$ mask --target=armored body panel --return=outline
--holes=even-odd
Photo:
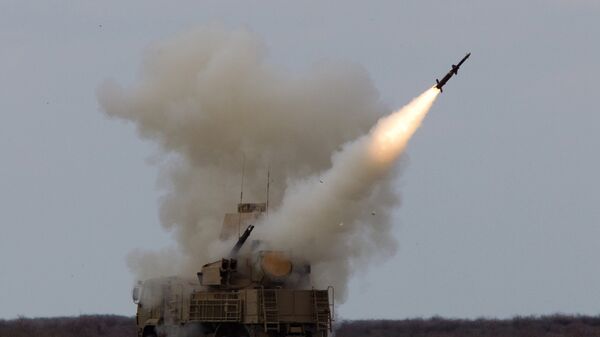
[[[290,335],[309,336],[327,336],[332,327],[333,297],[333,289],[322,290],[308,289],[258,288],[223,291],[206,289],[192,282],[173,277],[165,279],[155,279],[144,282],[136,318],[138,329],[138,336],[145,337],[166,335],[177,336],[185,326],[197,331],[198,335],[228,336],[231,329],[242,331],[236,335],[243,336],[286,336]],[[190,336],[189,332],[185,336]]]

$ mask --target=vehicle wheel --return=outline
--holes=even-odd
[[[147,326],[146,328],[145,326],[143,333],[143,337],[158,337],[155,328],[152,326]]]
[[[249,333],[246,327],[242,324],[222,324],[216,329],[215,337],[250,337]]]

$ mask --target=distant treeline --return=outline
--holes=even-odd
[[[452,320],[440,318],[399,320],[373,320],[343,321],[336,326],[335,337],[471,337],[567,337],[600,337],[600,317],[555,315],[540,317],[519,317],[507,320],[482,319],[474,320]],[[110,315],[87,315],[76,317],[41,318],[20,318],[12,320],[0,320],[0,337],[135,337],[135,318]]]
[[[110,315],[83,315],[78,317],[33,318],[20,318],[12,320],[0,320],[0,337],[101,337],[136,337],[135,318],[122,316]]]
[[[504,320],[489,319],[463,320],[437,318],[400,320],[363,320],[342,322],[336,329],[336,337],[445,337],[546,337],[600,337],[600,317],[553,315],[555,316],[531,317],[520,317]]]

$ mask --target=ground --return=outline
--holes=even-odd
[[[484,319],[470,320],[452,320],[440,318],[400,320],[375,320],[341,321],[336,326],[335,337],[381,337],[385,336],[404,337],[452,337],[456,336],[467,337],[535,337],[539,336],[550,337],[585,337],[600,336],[600,316],[571,316],[555,315],[540,317],[519,317],[507,320]],[[108,315],[87,315],[76,317],[34,318],[21,317],[13,320],[0,320],[0,337],[26,337],[39,336],[62,337],[120,337],[135,336],[135,319],[131,317]]]

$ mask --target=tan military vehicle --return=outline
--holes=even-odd
[[[216,337],[235,336],[255,337],[264,336],[326,336],[331,332],[334,295],[332,286],[326,289],[313,289],[310,285],[310,265],[279,251],[264,249],[265,243],[254,241],[240,253],[241,249],[253,229],[253,225],[266,211],[266,204],[239,203],[237,213],[226,214],[221,234],[221,240],[235,235],[239,237],[229,256],[203,266],[197,274],[197,280],[191,281],[178,277],[150,279],[138,284],[133,291],[134,302],[138,304],[136,319],[139,337],[174,336],[212,336]],[[241,227],[246,230],[241,234]]]

